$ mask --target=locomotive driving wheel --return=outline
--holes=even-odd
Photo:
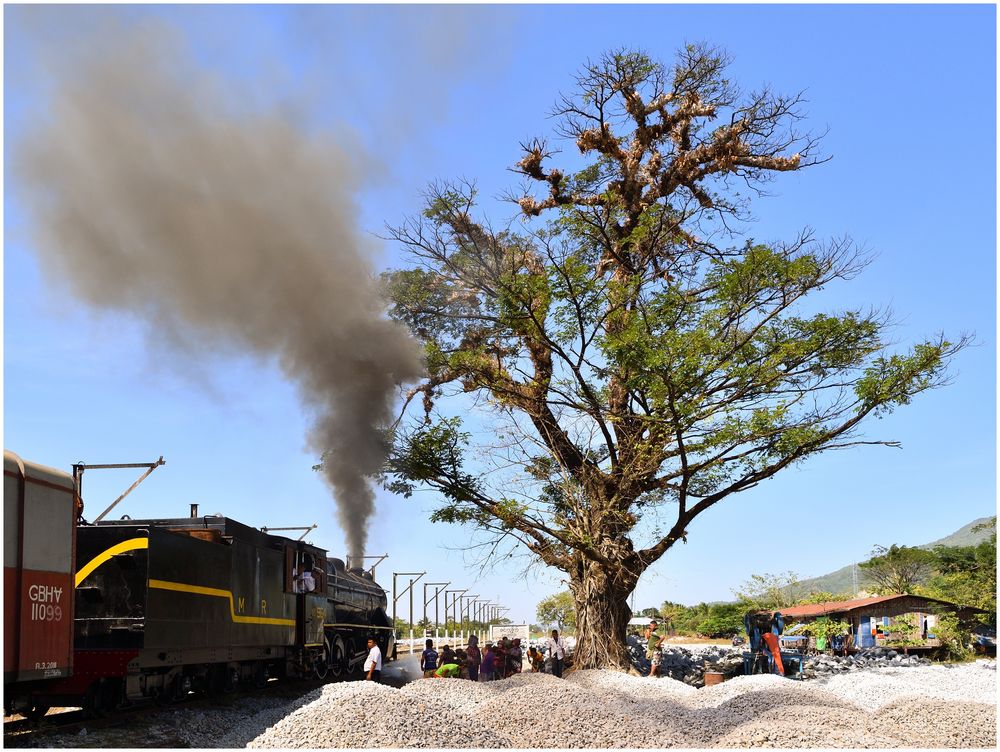
[[[326,679],[330,670],[331,656],[331,652],[330,645],[328,640],[324,640],[322,648],[314,657],[312,664],[313,672],[315,678],[322,680]]]
[[[347,669],[346,651],[341,637],[334,637],[332,643],[327,643],[330,650],[330,675],[335,679],[341,679],[345,676]]]

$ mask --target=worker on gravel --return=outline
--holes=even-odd
[[[482,660],[482,654],[478,644],[478,636],[473,634],[469,636],[466,650],[468,677],[471,681],[478,681],[480,667]]]
[[[785,672],[782,661],[780,651],[780,642],[778,636],[771,632],[765,632],[761,638],[767,650],[771,655],[774,663],[774,667],[779,675],[784,676]]]
[[[431,677],[437,668],[438,658],[438,653],[434,648],[432,639],[425,640],[425,649],[421,655],[421,670],[425,678]]]
[[[658,624],[655,620],[650,622],[646,630],[645,635],[647,642],[646,657],[651,663],[649,677],[656,677],[660,675],[661,653],[661,645],[665,637],[657,633]]]
[[[487,643],[483,654],[480,675],[482,681],[492,681],[495,677],[495,673],[496,657],[492,643]]]
[[[437,669],[434,674],[434,678],[460,678],[461,674],[461,665],[457,663],[447,663]]]
[[[448,663],[457,663],[456,655],[450,645],[445,645],[438,659],[438,668]]]

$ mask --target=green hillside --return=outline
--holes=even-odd
[[[953,547],[975,545],[989,537],[989,531],[980,531],[973,534],[972,529],[978,525],[983,524],[989,521],[992,517],[984,517],[973,521],[946,537],[928,544],[924,544],[918,548],[929,549],[937,545],[941,545]]]
[[[833,572],[817,577],[801,580],[799,591],[804,595],[810,592],[848,593],[853,592],[853,564],[849,564]],[[973,521],[947,536],[938,540],[917,546],[923,549],[930,549],[937,545],[954,546],[964,546],[973,545],[986,539],[989,535],[988,531],[971,532],[973,527],[988,522],[991,518],[983,517]],[[858,586],[863,590],[865,583],[863,570],[858,569]]]

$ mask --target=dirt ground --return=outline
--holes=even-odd
[[[707,645],[732,646],[732,641],[728,639],[713,639],[681,636],[669,636],[664,640],[664,644],[693,645]]]

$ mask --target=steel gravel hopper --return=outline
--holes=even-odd
[[[784,632],[784,618],[780,612],[759,611],[747,613],[744,618],[744,625],[748,640],[749,652],[743,652],[744,666],[744,674],[771,673],[778,673],[787,677],[801,679],[806,659],[804,647],[797,651],[782,650],[782,641],[780,637]]]

